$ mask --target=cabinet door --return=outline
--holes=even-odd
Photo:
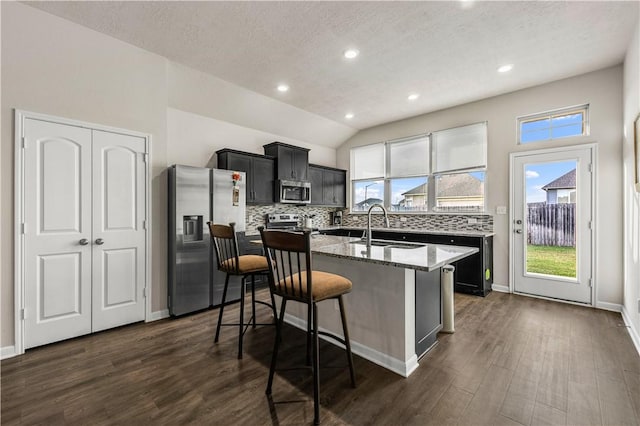
[[[291,180],[295,179],[294,169],[293,168],[294,156],[294,152],[292,149],[284,147],[279,147],[277,155],[277,162],[278,176],[280,179]]]
[[[252,182],[253,197],[252,201],[255,203],[264,204],[270,204],[274,202],[274,161],[271,159],[265,158],[253,157],[253,178],[248,182]],[[251,191],[248,185],[247,191]]]
[[[323,183],[323,205],[336,205],[335,198],[335,187],[334,189],[335,183],[335,172],[328,170],[324,170]]]
[[[324,170],[320,168],[314,167],[309,167],[309,175],[311,183],[311,205],[322,205],[324,201],[323,195],[323,191],[324,187],[323,180]]]
[[[341,207],[346,207],[346,172],[344,171],[334,172],[334,182],[333,189],[334,205]]]
[[[309,180],[308,173],[308,151],[300,149],[292,149],[293,153],[291,154],[293,159],[292,164],[293,177],[297,180]]]
[[[226,169],[236,171],[245,172],[247,181],[246,186],[246,197],[248,203],[254,201],[253,180],[253,164],[252,157],[244,155],[232,153],[226,153],[227,158],[226,165]]]

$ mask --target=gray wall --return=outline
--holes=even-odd
[[[3,214],[0,220],[0,346],[3,354],[10,353],[14,340],[14,321],[13,168],[14,156],[13,109],[19,109],[148,133],[152,136],[151,159],[152,274],[151,279],[152,310],[157,318],[166,310],[166,166],[177,163],[201,166],[208,164],[215,150],[224,147],[257,152],[264,143],[280,140],[309,148],[312,161],[329,166],[335,166],[335,149],[312,143],[327,140],[342,141],[355,133],[353,129],[199,72],[173,63],[164,58],[18,2],[1,2],[2,118],[0,158],[0,204]]]
[[[598,195],[597,214],[597,291],[596,300],[604,307],[609,307],[607,303],[622,304],[622,211],[611,206],[622,206],[622,183],[620,169],[622,150],[622,66],[617,66],[595,72],[419,116],[371,128],[360,132],[339,147],[337,154],[337,167],[349,169],[349,149],[356,146],[488,120],[488,168],[486,180],[486,191],[489,209],[494,215],[494,254],[495,284],[509,286],[509,250],[508,215],[495,215],[496,206],[509,206],[509,153],[535,149],[594,142],[598,144],[599,153],[596,190]],[[590,103],[591,135],[521,146],[517,144],[516,117],[563,107]]]

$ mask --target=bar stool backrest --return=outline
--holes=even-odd
[[[312,273],[310,242],[310,231],[297,232],[270,230],[259,227],[270,272],[269,277],[269,283],[272,294],[306,303],[312,303]]]
[[[230,223],[229,225],[215,224],[211,222],[206,222],[209,226],[211,236],[213,240],[218,269],[231,274],[239,274],[239,255],[237,239],[235,228],[235,223]]]

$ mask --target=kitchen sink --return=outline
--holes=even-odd
[[[370,245],[375,246],[392,248],[409,249],[413,249],[427,246],[426,244],[410,242],[404,242],[388,240],[383,240],[373,239]],[[361,240],[351,241],[350,244],[365,244],[365,241]]]

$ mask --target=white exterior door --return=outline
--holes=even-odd
[[[143,294],[145,282],[145,169],[144,162],[145,142],[144,138],[93,130],[93,229],[92,236],[93,270],[92,279],[93,321],[92,328],[94,332],[145,319],[145,307]]]
[[[562,149],[512,154],[512,200],[513,204],[511,220],[512,242],[513,286],[515,292],[587,304],[592,304],[593,254],[593,177],[594,147],[570,147]]]
[[[34,347],[145,319],[144,289],[146,280],[146,233],[145,229],[146,173],[144,161],[146,142],[144,138],[35,119],[24,118],[23,182],[24,225],[24,349]]]
[[[24,173],[25,191],[24,237],[25,245],[24,260],[25,294],[25,349],[91,332],[91,149],[91,130],[37,120],[27,119],[25,123]]]

